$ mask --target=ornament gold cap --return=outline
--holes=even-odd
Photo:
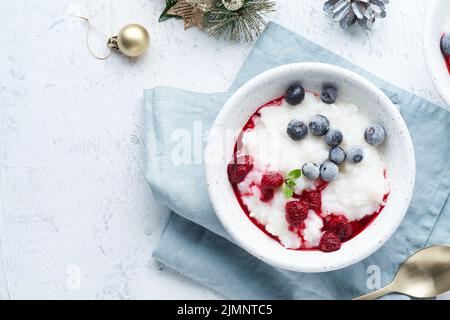
[[[126,56],[134,58],[142,55],[146,52],[150,45],[150,37],[149,33],[146,28],[141,25],[137,24],[129,24],[122,28],[117,36],[111,37],[108,41],[108,47],[115,50],[119,51]]]

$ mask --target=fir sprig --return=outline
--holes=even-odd
[[[166,6],[164,10],[160,16],[158,22],[162,22],[167,20],[171,18],[175,18],[177,17],[168,14],[168,11],[176,4],[177,0],[166,0]]]
[[[222,1],[216,1],[215,7],[211,11],[207,13],[205,26],[210,36],[219,39],[225,39],[238,42],[243,38],[246,42],[251,42],[260,35],[265,24],[264,16],[269,13],[275,10],[275,3],[268,0],[246,0],[242,8],[236,11],[231,11],[226,9]]]

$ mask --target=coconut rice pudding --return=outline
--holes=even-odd
[[[339,250],[342,244],[358,235],[374,220],[383,209],[389,193],[389,186],[385,162],[381,146],[386,138],[386,132],[380,124],[373,124],[358,106],[339,100],[338,91],[334,86],[325,85],[320,94],[305,91],[301,84],[294,84],[288,90],[285,96],[260,107],[247,122],[236,144],[233,161],[228,165],[228,176],[241,207],[255,225],[272,238],[288,249],[303,250],[320,250],[327,252]]]

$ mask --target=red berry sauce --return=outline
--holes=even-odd
[[[329,183],[319,179],[316,184],[314,189],[309,190],[305,190],[299,195],[294,193],[292,201],[297,200],[304,201],[309,203],[309,209],[314,211],[323,221],[324,229],[326,224],[326,217],[322,217],[322,205],[321,201],[322,197],[322,192],[327,188]],[[354,238],[363,231],[377,218],[384,208],[389,196],[389,193],[384,196],[383,201],[378,210],[360,220],[350,222],[353,233],[349,238],[342,240],[343,243]],[[243,134],[247,131],[255,128],[255,119],[261,116],[260,112],[263,108],[270,107],[280,107],[284,100],[283,96],[261,106],[257,110],[250,118],[242,130],[234,149],[234,157],[238,158],[238,146],[241,142]],[[257,227],[268,236],[281,244],[280,239],[267,231],[265,227],[254,218],[250,216],[250,211],[243,201],[243,197],[251,196],[253,194],[241,194],[236,184],[233,184],[233,189],[236,197],[242,209],[247,216],[253,223]],[[304,227],[304,222],[300,227],[296,228],[290,227],[291,231],[296,232],[301,239],[303,244],[304,240],[302,234]],[[320,250],[320,246],[313,248],[302,248],[292,250],[310,251],[315,251]],[[254,183],[249,187],[257,186],[260,188],[262,187]],[[384,175],[387,177],[387,173],[385,169]],[[332,215],[338,216],[341,214],[337,213]]]
[[[444,56],[444,57],[446,64],[449,74],[450,74],[450,56]]]

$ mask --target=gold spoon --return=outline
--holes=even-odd
[[[373,292],[353,300],[373,300],[390,293],[399,293],[418,298],[433,298],[450,290],[450,246],[434,246],[419,251],[410,257],[400,268],[392,283],[385,287]]]

